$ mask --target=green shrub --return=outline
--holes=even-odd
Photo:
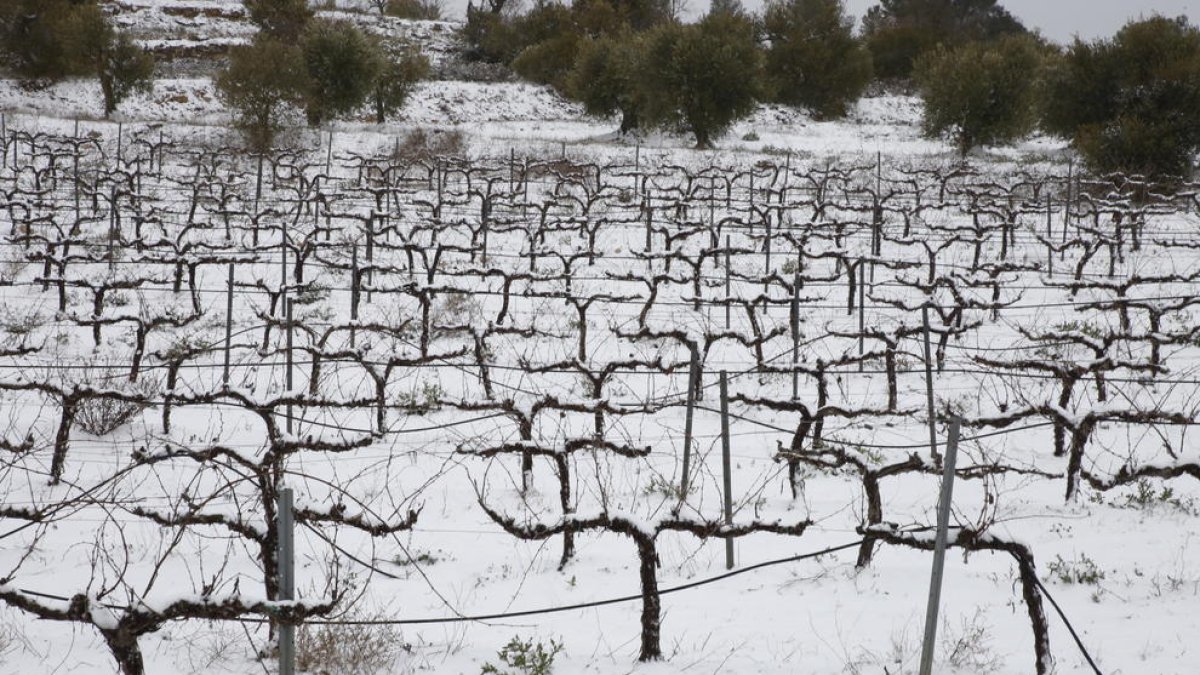
[[[490,63],[509,63],[524,45],[512,22],[508,18],[497,13],[488,12],[468,6],[466,21],[460,33],[466,46],[463,54],[468,60]]]
[[[764,32],[770,43],[764,58],[765,80],[774,100],[788,104],[808,107],[822,118],[837,118],[845,115],[849,106],[861,96],[872,77],[871,55],[853,33],[853,20],[846,15],[843,0],[769,0],[763,19]]]
[[[976,146],[1004,143],[1020,138],[1033,130],[1036,122],[1037,85],[1036,79],[1042,60],[1041,47],[1027,36],[1013,36],[990,43],[971,43],[950,49],[939,49],[920,58],[915,74],[925,106],[923,125],[926,134],[934,137],[949,134],[963,155]]]
[[[573,33],[568,32],[526,47],[512,62],[512,69],[523,78],[537,83],[550,85],[560,92],[566,92],[567,82],[576,59],[579,47],[580,37]]]
[[[530,640],[523,640],[518,636],[514,636],[498,653],[499,660],[506,670],[489,663],[482,666],[481,675],[549,675],[552,671],[555,658],[562,649],[561,643],[551,640],[548,648],[541,643]]]

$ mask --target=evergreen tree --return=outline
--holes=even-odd
[[[620,133],[625,134],[639,128],[638,97],[633,85],[637,54],[640,47],[633,33],[608,35],[586,40],[582,45],[567,82],[567,88],[570,96],[581,103],[589,114],[605,117],[620,113],[621,117]]]
[[[262,31],[287,44],[295,44],[303,34],[314,15],[313,10],[309,7],[308,0],[243,0],[251,21],[258,25]]]
[[[313,21],[305,33],[302,43],[303,62],[307,73],[306,114],[310,125],[317,125],[326,120],[348,114],[363,105],[374,88],[382,65],[380,48],[352,23],[342,20],[334,21],[321,19]]]
[[[118,32],[95,0],[9,0],[0,4],[0,50],[13,73],[32,86],[43,86],[68,77],[96,76],[101,86],[105,116],[109,117],[132,91],[149,89],[152,84],[153,59],[126,36]]]
[[[989,41],[1008,35],[1023,34],[1027,32],[1024,26],[995,0],[881,0],[880,4],[869,9],[864,19],[864,34],[873,57],[875,75],[883,79],[906,78],[911,76],[916,59],[941,45],[949,47],[973,41]]]
[[[1027,134],[1034,128],[1037,118],[1037,76],[1043,61],[1043,48],[1030,36],[1010,36],[990,43],[974,42],[951,48],[942,47],[921,57],[917,65],[915,75],[925,106],[923,126],[929,136],[951,135],[963,156],[976,146],[1009,142]]]
[[[63,38],[68,31],[78,6],[69,0],[8,0],[0,3],[0,50],[5,68],[29,85],[43,86],[67,77],[80,74],[80,67],[73,51]]]
[[[1187,176],[1193,170],[1195,154],[1200,150],[1200,31],[1183,17],[1173,19],[1157,16],[1125,25],[1112,39],[1085,43],[1077,40],[1050,69],[1046,81],[1042,125],[1049,131],[1070,138],[1095,170],[1107,172],[1118,171],[1156,176]]]
[[[375,111],[376,123],[381,124],[402,107],[420,80],[427,76],[429,69],[429,62],[417,49],[406,46],[393,55],[389,55],[381,45],[377,50],[382,60],[370,97]]]
[[[787,104],[809,107],[821,118],[844,117],[849,106],[861,96],[872,77],[871,55],[853,33],[853,20],[846,15],[842,0],[769,0],[763,18],[764,32],[770,43],[765,55],[764,69],[766,84],[774,100]]]
[[[248,45],[235,47],[231,52],[228,66],[218,74],[215,84],[221,97],[228,106],[236,111],[239,125],[245,134],[249,146],[256,152],[264,152],[270,149],[275,135],[280,128],[283,114],[288,107],[303,104],[308,85],[303,53],[298,46],[284,43],[262,32]]]
[[[63,43],[71,46],[67,51],[72,54],[80,69],[96,76],[100,84],[103,98],[104,116],[109,117],[130,94],[136,91],[149,91],[153,82],[154,61],[143,49],[135,45],[129,37],[117,32],[99,6],[92,4],[83,4],[77,7],[62,36]]]
[[[644,47],[640,52],[633,84],[640,111],[649,123],[661,126],[684,126],[695,135],[697,148],[711,148],[713,138],[727,130],[729,126],[752,111],[759,91],[761,55],[757,47],[754,26],[748,19],[726,13],[711,13],[695,24],[665,24],[647,33]]]

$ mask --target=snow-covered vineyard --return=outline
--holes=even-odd
[[[73,673],[145,663],[148,672],[255,672],[274,668],[266,619],[300,620],[301,667],[319,673],[327,651],[351,651],[364,672],[478,672],[513,635],[561,646],[554,672],[912,672],[916,662],[948,422],[962,420],[953,511],[938,672],[1086,672],[1084,658],[1044,595],[1051,591],[1104,672],[1188,672],[1199,571],[1195,564],[1197,450],[1197,225],[1192,191],[1162,198],[1136,182],[921,163],[828,164],[786,155],[727,165],[659,162],[632,148],[605,164],[511,152],[469,159],[398,145],[368,153],[325,148],[255,157],[141,127],[116,133],[53,133],[6,128],[0,165],[3,309],[0,408],[7,420],[0,457],[0,648],[6,673],[53,664]],[[294,493],[296,603],[279,602],[277,498],[285,487]],[[659,592],[725,572],[726,540],[738,569],[795,555],[829,552],[662,596]],[[722,409],[727,408],[728,470],[723,472]],[[937,445],[930,447],[929,386]]]

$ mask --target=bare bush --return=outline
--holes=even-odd
[[[105,436],[132,420],[147,407],[159,391],[159,378],[145,377],[133,383],[126,382],[123,375],[118,379],[113,376],[123,367],[113,363],[97,362],[84,367],[79,372],[76,384],[90,386],[97,389],[119,389],[135,395],[139,401],[97,396],[86,396],[79,401],[74,419],[79,428],[93,436]]]
[[[416,127],[394,146],[391,159],[401,161],[414,161],[425,160],[439,156],[459,156],[463,154],[464,146],[464,139],[462,133],[458,131],[427,130],[422,127]]]
[[[942,660],[956,670],[983,674],[995,672],[1002,664],[1000,657],[993,651],[990,637],[992,626],[985,620],[982,608],[977,608],[973,616],[962,616],[957,626],[953,625],[947,620],[943,623],[941,642]]]
[[[304,626],[297,632],[297,670],[318,675],[369,675],[380,672],[395,672],[396,663],[403,653],[411,652],[411,646],[403,642],[400,631],[388,625],[324,625]]]

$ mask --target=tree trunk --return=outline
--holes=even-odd
[[[656,571],[658,560],[654,538],[641,532],[635,532],[631,534],[637,546],[640,568],[640,576],[643,606],[641,621],[641,651],[639,657],[640,661],[655,661],[662,659],[661,644],[661,627],[660,623],[661,601],[658,589]]]
[[[1067,485],[1065,498],[1068,503],[1077,499],[1082,465],[1082,460],[1086,446],[1096,422],[1089,419],[1081,423],[1079,427],[1072,430],[1067,472]]]
[[[563,531],[563,548],[559,566],[560,572],[573,559],[575,552],[574,531],[570,526],[569,521],[574,512],[571,502],[571,481],[569,459],[565,453],[558,453],[554,458],[560,484],[560,504],[563,514],[564,521],[568,522]]]
[[[1035,658],[1035,672],[1039,675],[1047,675],[1053,670],[1053,660],[1050,649],[1049,632],[1048,624],[1038,587],[1036,567],[1031,553],[1025,551],[1020,554],[1014,554],[1017,560],[1022,588],[1022,595],[1026,605],[1034,638]]]
[[[863,484],[867,505],[866,523],[868,527],[882,523],[882,502],[878,478],[873,474],[868,472],[863,475]],[[874,537],[866,536],[860,546],[855,568],[862,569],[870,564],[873,554],[874,547],[876,542]]]
[[[79,400],[73,396],[65,396],[61,404],[62,408],[59,427],[57,431],[51,469],[51,484],[58,484],[64,471],[65,457],[68,451],[70,434],[78,408]]]
[[[101,630],[100,632],[118,665],[119,671],[123,675],[144,675],[144,661],[138,643],[138,636],[123,628],[118,628],[114,630]]]

